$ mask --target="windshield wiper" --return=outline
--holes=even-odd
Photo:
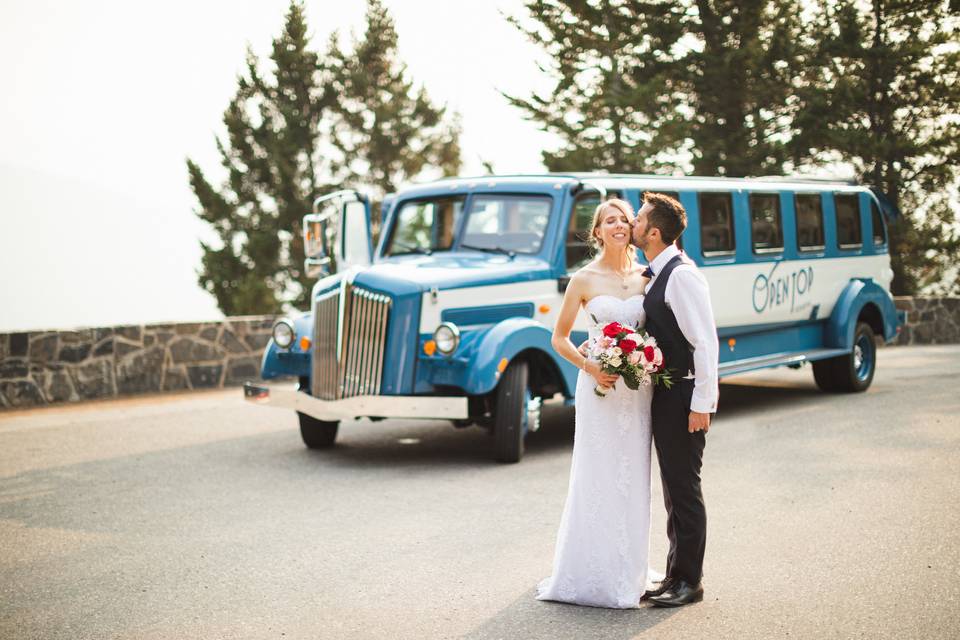
[[[409,245],[402,243],[395,243],[395,247],[391,247],[390,255],[411,254],[417,254],[430,255],[432,254],[432,250],[413,245]],[[399,254],[394,250],[395,248],[401,250]]]
[[[459,246],[462,248],[470,249],[492,253],[504,254],[512,258],[516,257],[516,252],[512,250],[508,250],[498,246],[492,247],[477,246],[468,244],[462,244]]]

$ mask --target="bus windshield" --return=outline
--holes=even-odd
[[[549,218],[552,200],[545,196],[505,195],[477,195],[472,198],[459,246],[465,250],[507,254],[518,253],[532,254],[539,252]],[[383,255],[427,254],[449,250],[456,244],[455,237],[464,214],[465,196],[448,197],[409,201],[402,204],[396,216],[391,235]]]
[[[404,202],[397,215],[390,240],[384,252],[385,256],[419,253],[427,254],[440,250],[449,250],[453,241],[454,234],[462,214],[465,196],[452,197]]]
[[[539,252],[549,217],[552,199],[544,196],[483,195],[473,197],[467,218],[461,246],[466,249],[495,252],[532,254]]]

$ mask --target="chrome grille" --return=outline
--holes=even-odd
[[[332,400],[361,395],[376,394],[380,392],[387,326],[391,302],[390,297],[344,283],[339,289],[320,296],[314,304],[314,345],[312,377],[312,392],[315,397],[326,400]]]

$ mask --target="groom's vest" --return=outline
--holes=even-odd
[[[672,379],[676,381],[694,372],[693,350],[680,329],[673,311],[665,303],[665,292],[667,283],[674,269],[684,263],[679,255],[669,260],[646,293],[643,305],[646,316],[645,330],[655,338],[664,356],[666,367],[672,370]]]

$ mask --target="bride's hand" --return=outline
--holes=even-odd
[[[577,349],[580,354],[586,358],[589,356],[588,348],[589,340],[585,340]]]
[[[647,288],[647,287],[652,279],[652,278],[641,276],[641,289],[643,293],[645,293]]]
[[[607,387],[612,387],[619,380],[619,376],[615,374],[610,374],[603,371],[601,366],[598,362],[588,359],[584,365],[584,370],[595,379],[600,386]]]

